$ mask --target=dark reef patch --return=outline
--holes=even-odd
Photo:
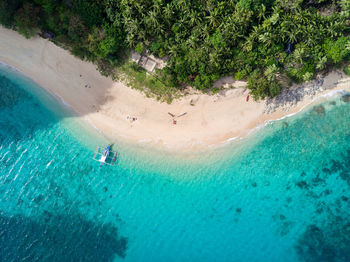
[[[316,105],[318,106],[314,106],[313,111],[319,115],[322,116],[325,114],[325,109],[323,105]]]
[[[283,222],[281,227],[280,230],[280,235],[283,236],[287,235],[290,231],[293,225],[293,223],[285,221],[286,222]]]
[[[350,101],[350,94],[346,94],[342,96],[342,100],[347,103],[349,103]]]
[[[322,227],[313,224],[306,227],[305,232],[300,237],[295,246],[296,251],[300,261],[313,262],[346,262],[350,261],[350,222],[339,216],[333,216],[331,220],[327,224],[323,224]]]
[[[323,191],[323,195],[325,195],[326,196],[331,194],[332,192],[333,191],[329,189],[325,189],[327,190]]]
[[[342,159],[340,160],[341,161],[332,159],[328,165],[328,166],[323,168],[322,171],[329,175],[333,174],[338,173],[340,178],[343,180],[350,186],[350,150],[346,150],[346,152],[342,154]]]
[[[295,248],[300,261],[311,262],[350,262],[350,220],[349,209],[345,207],[349,198],[347,190],[342,190],[344,195],[332,200],[332,202],[322,200],[317,202],[313,224],[308,225],[296,243]],[[314,177],[308,189],[308,195],[312,196],[317,195],[324,199],[333,194],[334,189],[326,188],[326,179],[330,176],[336,176],[344,180],[350,187],[350,150],[346,150],[339,158],[328,160],[328,164],[322,167],[322,172]],[[314,186],[318,188],[316,192],[312,191]],[[325,219],[318,220],[323,217]],[[322,192],[320,186],[322,186]]]
[[[311,261],[320,262],[322,261],[326,262],[334,261],[335,256],[335,252],[334,247],[328,243],[327,238],[322,230],[315,225],[309,225],[301,236],[296,246],[297,253],[301,260],[311,262]]]
[[[116,255],[122,258],[125,257],[127,246],[127,239],[119,236],[117,228],[112,225],[95,223],[86,220],[82,217],[78,215],[70,216],[56,215],[46,211],[39,221],[20,215],[10,216],[0,214],[0,261],[87,261],[112,261]]]
[[[312,180],[312,184],[313,186],[317,186],[321,184],[326,185],[326,181],[322,178],[321,178],[319,174],[317,174],[316,177],[315,176]]]
[[[305,182],[307,181],[302,181],[304,180],[296,182],[296,186],[297,186],[302,189],[308,189],[309,185]]]
[[[346,202],[350,199],[348,197],[344,196],[342,196],[341,199],[345,202]]]
[[[36,196],[33,200],[36,204],[39,204],[44,198],[44,196],[40,194],[41,195]]]

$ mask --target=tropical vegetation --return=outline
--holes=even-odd
[[[156,77],[166,86],[172,89],[190,85],[203,90],[208,90],[216,80],[223,76],[232,75],[237,79],[244,79],[248,81],[247,87],[255,98],[273,97],[281,92],[281,88],[291,82],[309,81],[315,77],[316,73],[348,62],[350,55],[350,0],[166,0],[0,0],[0,23],[7,27],[16,29],[26,37],[31,37],[39,31],[51,32],[55,35],[54,42],[71,50],[74,55],[95,62],[103,72],[111,74],[119,67],[128,50],[133,49],[141,53],[146,50],[154,55],[167,58],[167,66],[156,73]]]

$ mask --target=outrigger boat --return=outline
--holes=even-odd
[[[105,148],[100,147],[96,147],[96,150],[94,154],[93,159],[100,162],[101,163],[100,167],[101,166],[104,164],[111,165],[111,166],[114,165],[115,162],[117,157],[117,153],[112,151],[111,149],[111,145],[107,145],[107,147]]]

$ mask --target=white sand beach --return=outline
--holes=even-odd
[[[15,67],[51,93],[64,99],[83,119],[87,119],[107,136],[111,139],[122,139],[128,142],[156,145],[172,150],[201,149],[214,145],[221,144],[234,137],[243,137],[252,129],[270,120],[278,119],[282,117],[296,112],[315,99],[316,95],[307,95],[300,101],[284,107],[277,108],[273,113],[265,113],[267,108],[265,101],[255,102],[251,97],[247,103],[246,98],[249,92],[243,86],[242,81],[235,84],[242,87],[227,89],[224,94],[210,95],[198,93],[186,96],[169,104],[159,102],[151,98],[147,98],[143,93],[128,87],[121,82],[115,82],[108,78],[101,76],[95,65],[81,60],[73,56],[67,51],[58,47],[49,41],[38,37],[26,39],[14,31],[0,27],[0,61]],[[317,92],[317,96],[323,95],[331,90],[338,89],[350,89],[349,78],[338,72],[333,72],[322,81],[323,91]],[[187,113],[180,117],[171,117],[168,112],[176,116]]]

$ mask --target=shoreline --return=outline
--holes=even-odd
[[[344,89],[349,92],[350,86],[350,78],[340,74],[336,71],[322,78],[322,86],[311,95],[307,95],[291,105],[285,104],[281,106],[274,108],[274,112],[265,113],[269,108],[266,101],[255,102],[251,99],[246,103],[247,90],[241,87],[225,90],[224,95],[191,94],[173,102],[169,105],[147,97],[142,93],[127,86],[120,82],[113,82],[110,78],[102,77],[93,64],[76,58],[67,51],[42,38],[26,39],[14,31],[0,27],[0,62],[8,65],[26,76],[48,92],[61,103],[76,113],[81,119],[111,140],[120,140],[134,144],[152,146],[169,151],[200,151],[219,146],[230,144],[236,140],[240,140],[272,121],[277,121],[300,112],[331,91]],[[172,118],[167,112],[177,115],[186,114],[180,117]],[[173,122],[174,118],[177,122],[175,126]]]

